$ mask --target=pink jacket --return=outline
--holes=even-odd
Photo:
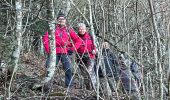
[[[69,27],[61,27],[58,25],[56,25],[55,35],[56,45],[56,52],[57,54],[61,53],[62,54],[66,54],[68,53],[68,49],[69,50],[73,51],[79,48],[82,42],[80,38],[77,35],[72,28],[68,29],[67,28]],[[46,53],[48,53],[49,55],[50,51],[49,44],[48,32],[46,32],[44,36],[42,38],[44,46]]]
[[[92,53],[93,49],[96,53],[96,48],[94,44],[92,36],[88,33],[87,32],[83,35],[79,35],[79,36],[82,40],[83,41],[81,45],[77,50],[77,51],[81,56],[81,54],[85,54],[86,53],[90,55],[88,56],[92,59],[96,58],[95,57],[95,54]]]

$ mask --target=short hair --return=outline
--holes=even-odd
[[[104,42],[103,45],[104,48],[110,48],[110,44],[108,42]]]
[[[80,27],[85,27],[86,29],[86,25],[83,23],[79,23],[77,27],[79,28]]]
[[[65,18],[66,17],[64,13],[60,11],[59,12],[57,16],[57,20],[59,17],[64,17]]]

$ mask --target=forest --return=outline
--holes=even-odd
[[[0,100],[169,100],[170,98],[170,0],[0,0]],[[84,86],[85,80],[78,63],[78,57],[80,56],[76,49],[71,56],[71,61],[72,69],[71,69],[73,76],[71,80],[74,80],[72,88],[70,86],[70,82],[68,87],[65,86],[66,71],[62,60],[58,63],[56,63],[57,48],[55,39],[56,37],[56,26],[59,22],[59,13],[62,12],[66,21],[66,24],[74,30],[77,37],[79,32],[79,23],[83,23],[92,38],[91,40],[96,48],[95,55],[94,72],[96,80],[96,84],[94,85],[90,73],[84,64],[84,69],[92,89],[86,89]],[[107,44],[112,55],[114,54],[113,59],[118,63],[114,63],[108,67],[111,68],[118,68],[118,78],[115,76],[116,72],[112,71],[111,76],[108,75],[108,71],[105,64],[103,49]],[[43,37],[48,30],[48,39],[50,51],[49,55],[45,50]],[[47,61],[48,57],[50,58],[48,64]],[[102,75],[100,78],[100,72]],[[47,90],[45,89],[50,86]],[[74,36],[70,38],[75,38]]]

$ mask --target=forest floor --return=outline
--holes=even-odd
[[[6,74],[5,76],[1,70],[1,72],[0,77],[1,75],[0,84],[0,100],[5,100],[10,97],[11,97],[10,100],[44,100],[48,98],[48,100],[96,100],[97,96],[93,89],[92,90],[80,89],[80,83],[77,75],[75,75],[74,83],[74,88],[69,93],[67,92],[68,90],[64,85],[64,72],[62,69],[62,67],[56,68],[56,71],[54,79],[53,84],[51,91],[48,96],[44,96],[42,90],[42,86],[39,84],[44,76],[45,76],[45,66],[44,68],[45,61],[44,57],[38,57],[38,59],[35,55],[28,53],[21,57],[21,60],[18,70],[12,82],[9,95],[9,84],[10,80],[8,80],[5,78]],[[125,100],[125,94],[119,94],[119,100]],[[118,100],[116,99],[117,97],[116,95],[113,91],[112,96],[112,100]],[[105,97],[104,93],[100,93],[99,95],[101,100]]]

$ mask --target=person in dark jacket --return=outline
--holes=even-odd
[[[106,72],[107,77],[113,77],[114,76],[117,81],[118,79],[119,71],[119,67],[118,60],[116,56],[111,50],[109,45],[108,42],[104,42],[103,44],[102,55],[104,61]],[[99,70],[101,73],[99,73],[99,77],[100,75],[102,77],[103,76],[102,72],[100,71],[102,71],[100,67],[100,70]]]
[[[73,52],[77,49],[79,48],[82,43],[81,39],[78,36],[72,28],[66,25],[66,19],[65,15],[61,12],[59,12],[57,19],[57,23],[55,33],[56,49],[56,66],[61,59],[61,63],[62,62],[65,72],[65,83],[66,87],[68,87],[72,85],[72,80],[71,82],[72,78],[72,66],[70,58],[68,55]],[[47,31],[43,37],[44,38],[42,38],[45,50],[48,56],[50,52],[49,42],[48,31]],[[49,61],[49,58],[47,58],[46,65],[48,65]],[[45,66],[47,67],[49,66]]]
[[[126,58],[122,53],[119,57],[120,69],[120,78],[123,86],[124,92],[128,93],[129,94],[133,94],[133,95],[136,99],[134,100],[139,100],[140,98],[140,97],[139,94],[140,96],[138,81],[139,83],[141,79],[141,75],[140,72],[135,63],[136,62],[132,62],[129,58]]]
[[[106,77],[108,81],[110,87],[112,91],[115,91],[116,82],[118,81],[119,77],[119,73],[120,69],[119,68],[118,59],[116,55],[112,52],[108,42],[104,42],[102,45],[103,49],[102,50],[102,59],[101,59],[103,63],[102,64],[99,68],[98,74],[99,74],[100,79],[104,78],[105,76],[103,75],[106,75]]]
[[[127,92],[138,92],[139,90],[139,86],[141,79],[141,74],[139,70],[139,68],[135,62],[130,60],[131,59],[125,59],[124,55],[122,53],[122,55],[118,57],[118,55],[114,54],[111,50],[109,45],[108,42],[104,42],[103,44],[102,55],[102,59],[104,63],[104,65],[99,67],[99,77],[104,77],[104,69],[106,74],[106,75],[108,79],[114,78],[114,80],[110,80],[109,84],[113,92],[115,90],[116,82],[120,79],[123,85],[123,89]]]
[[[79,48],[78,47],[77,52],[78,52],[77,59],[78,57],[77,62],[81,71],[82,76],[83,76],[86,88],[87,89],[92,89],[92,86],[95,90],[96,82],[96,78],[94,68],[95,58],[96,52],[96,48],[94,44],[93,37],[88,33],[86,29],[86,25],[83,23],[79,23],[78,26],[78,35],[82,40],[83,41]]]

